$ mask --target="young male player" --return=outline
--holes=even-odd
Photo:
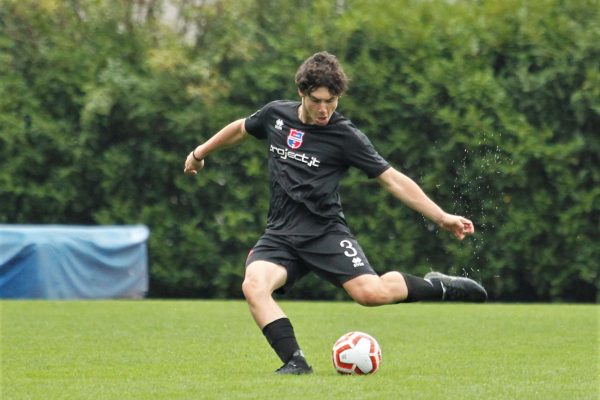
[[[343,214],[338,191],[339,182],[350,167],[360,168],[369,178],[375,178],[385,189],[402,202],[461,239],[475,232],[471,221],[463,217],[446,213],[427,196],[414,181],[392,167],[374,148],[368,138],[336,110],[340,97],[347,89],[347,79],[336,57],[324,51],[310,56],[297,70],[296,81],[300,101],[272,101],[250,116],[230,123],[187,156],[184,173],[194,175],[204,166],[204,158],[217,150],[240,142],[249,135],[266,140],[271,195],[266,230],[248,256],[242,288],[252,316],[272,347],[284,364],[276,372],[280,374],[306,374],[312,372],[298,344],[290,321],[272,297],[274,290],[285,291],[306,273],[313,272],[337,286],[342,286],[353,300],[362,305],[373,306],[423,300],[430,301],[486,301],[486,290],[473,280],[463,277],[450,277],[434,271],[422,278],[399,272],[389,272],[379,276],[373,269],[359,244],[348,228]]]

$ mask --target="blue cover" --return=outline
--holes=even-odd
[[[47,299],[143,298],[148,289],[147,240],[149,236],[149,229],[144,225],[126,226],[69,226],[47,225],[0,225],[0,298]]]

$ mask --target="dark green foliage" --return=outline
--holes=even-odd
[[[600,5],[597,0],[483,1],[387,1],[381,0],[313,1],[223,0],[198,6],[182,1],[172,1],[179,15],[172,27],[161,21],[162,1],[4,1],[0,11],[0,223],[120,224],[145,223],[151,228],[151,296],[204,297],[240,297],[244,258],[264,227],[268,202],[264,147],[254,139],[210,157],[205,170],[196,178],[182,176],[183,162],[189,151],[230,121],[247,116],[269,100],[297,97],[292,78],[301,60],[323,48],[338,55],[351,79],[350,91],[341,99],[340,110],[360,127],[394,166],[414,178],[443,209],[473,218],[477,235],[460,243],[405,207],[357,171],[350,171],[341,192],[348,220],[378,272],[396,269],[419,275],[431,269],[469,274],[488,286],[492,299],[513,300],[595,301],[598,295],[600,204],[600,69]],[[344,292],[312,277],[298,284],[289,297],[344,299]]]

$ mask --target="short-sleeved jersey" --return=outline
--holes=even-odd
[[[376,151],[368,138],[347,119],[337,112],[332,115],[328,124],[324,126],[304,124],[298,117],[299,101],[273,101],[245,119],[245,130],[250,134],[260,139],[266,139],[268,146],[268,164],[271,194],[267,225],[267,232],[274,234],[303,235],[315,235],[328,230],[347,230],[338,190],[340,182],[350,167],[355,167],[365,172],[369,178],[377,177],[389,167],[389,163]]]

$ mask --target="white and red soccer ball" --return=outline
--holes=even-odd
[[[365,333],[359,332],[349,332],[338,339],[333,347],[332,355],[334,367],[339,374],[358,375],[374,374],[379,368],[381,364],[382,356],[381,348],[375,338]]]

